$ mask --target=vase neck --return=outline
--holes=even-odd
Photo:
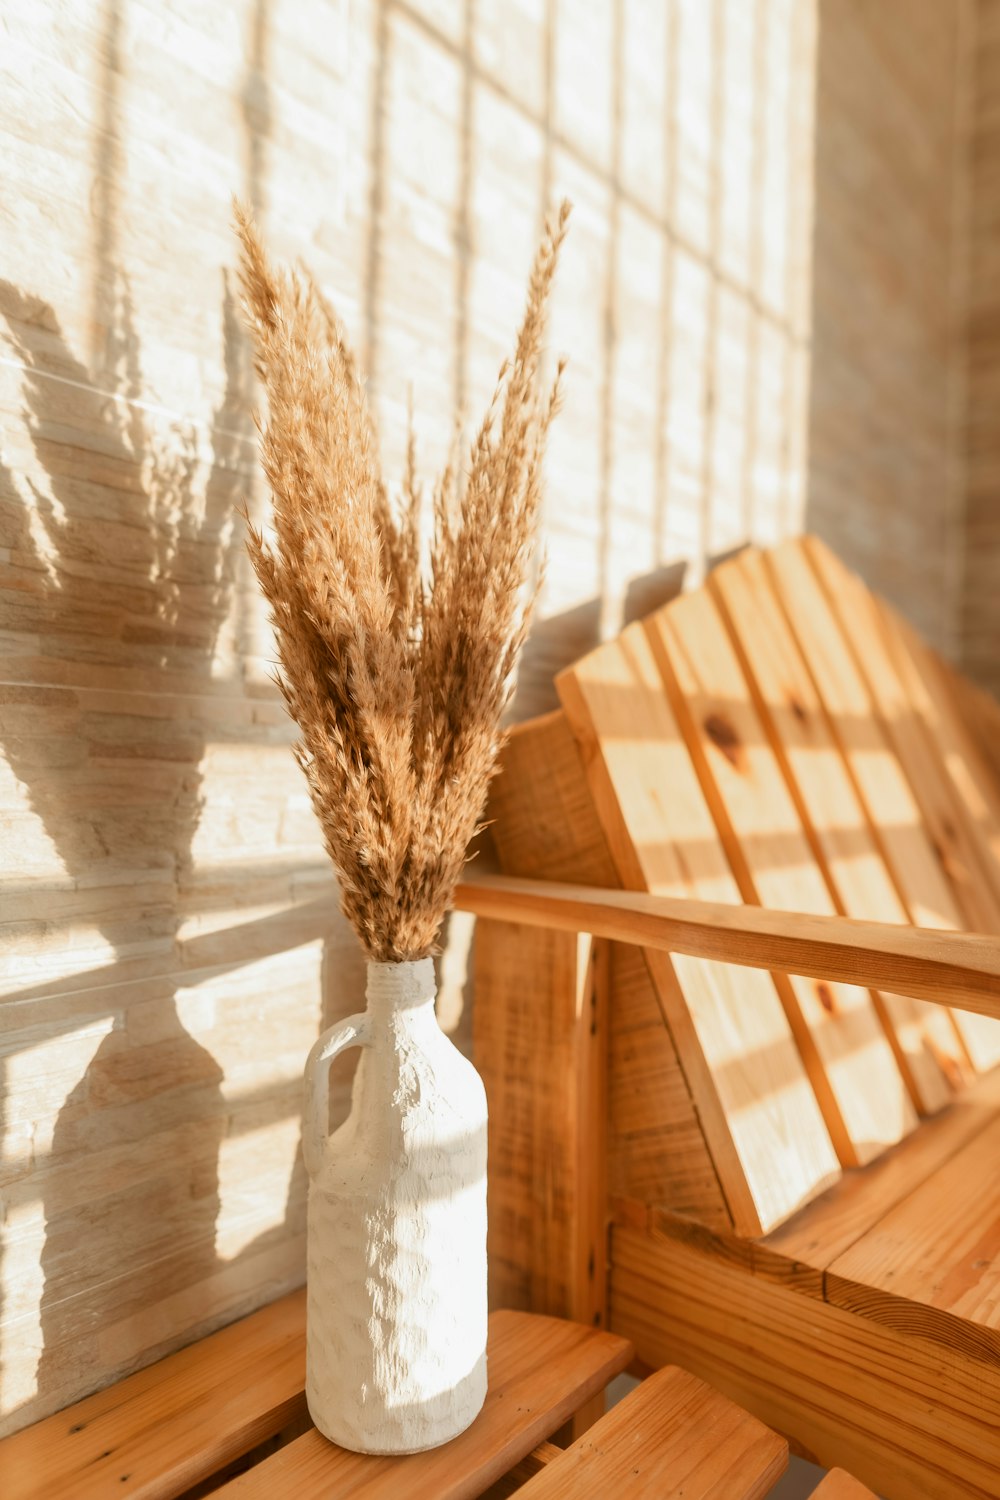
[[[388,1019],[403,1012],[433,1011],[436,994],[436,988],[433,959],[426,958],[400,963],[368,962],[366,999],[369,1013],[377,1020]]]

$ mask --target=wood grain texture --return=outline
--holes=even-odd
[[[111,1493],[147,1499],[180,1495],[305,1412],[305,1295],[298,1291],[128,1379],[6,1439],[0,1452],[4,1496],[12,1500],[101,1500]]]
[[[747,680],[805,828],[829,884],[837,910],[853,918],[903,923],[909,917],[888,869],[876,831],[870,823],[810,673],[774,593],[764,554],[749,548],[712,572],[707,585],[722,611]],[[947,1102],[961,1086],[967,1059],[950,1017],[909,997],[888,992],[875,997],[886,1020],[888,1033],[918,1109],[929,1114]]]
[[[641,949],[614,942],[611,946],[609,1041],[608,1183],[610,1195],[659,1204],[713,1227],[727,1230],[732,1222],[690,1094],[690,1088],[653,987],[646,956]]]
[[[939,1182],[953,1161],[960,1177],[965,1174],[960,1159],[967,1146],[991,1127],[1000,1111],[1000,1071],[995,1070],[974,1082],[947,1111],[926,1122],[900,1146],[863,1171],[847,1173],[836,1186],[768,1236],[764,1244],[793,1265],[812,1267],[816,1272],[807,1289],[822,1298],[826,1268],[845,1253],[897,1205],[937,1173]],[[991,1191],[989,1172],[981,1185],[984,1195]]]
[[[605,1074],[606,1014],[594,985],[597,956],[586,937],[487,921],[478,923],[475,954],[477,999],[474,1046],[489,1105],[489,1259],[491,1304],[581,1319],[588,1324],[605,1316],[603,1157],[606,1108],[592,1096]]]
[[[467,1431],[441,1448],[399,1458],[377,1458],[349,1453],[332,1445],[313,1430],[219,1490],[223,1497],[294,1495],[300,1500],[338,1495],[338,1500],[359,1496],[392,1500],[404,1491],[415,1500],[471,1500],[507,1472],[628,1365],[633,1352],[626,1339],[568,1322],[503,1310],[490,1315],[489,1391],[481,1414]]]
[[[487,815],[500,866],[504,873],[548,879],[573,879],[581,883],[605,886],[617,884],[617,874],[604,831],[592,801],[578,745],[564,713],[560,710],[514,727],[503,749],[498,774],[491,787]]]
[[[710,592],[699,589],[650,617],[644,624],[653,652],[744,902],[831,916],[836,908],[722,620]],[[842,1165],[862,1165],[914,1128],[917,1117],[870,993],[853,985],[821,984],[797,975],[773,976]]]
[[[1000,903],[983,871],[977,841],[967,828],[956,791],[944,768],[942,749],[935,737],[929,735],[889,652],[878,602],[862,582],[814,537],[784,548],[799,547],[813,565],[860,672],[867,682],[875,710],[904,775],[908,778],[923,820],[924,831],[951,892],[954,904],[947,909],[945,925],[992,932],[1000,931]],[[1000,1028],[980,1017],[954,1017],[973,1063],[980,1071],[1000,1061]]]
[[[943,1006],[978,1010],[983,1016],[1000,1016],[1000,951],[994,936],[912,928],[834,917],[821,917],[697,900],[494,876],[463,884],[456,890],[455,907],[481,916],[567,931],[587,931],[620,942],[642,945],[650,952],[665,951],[768,969],[779,969],[872,988],[896,988]]]
[[[789,1439],[796,1451],[826,1466],[843,1465],[878,1494],[897,1500],[992,1500],[1000,1459],[1000,1385],[995,1366],[917,1336],[909,1336],[746,1272],[744,1268],[660,1235],[619,1227],[612,1234],[611,1316],[613,1325],[633,1340],[640,1359],[653,1367],[678,1362]]]
[[[975,1356],[1000,1365],[1000,1266],[996,1249],[1000,1238],[1000,1185],[996,1168],[1000,1146],[1000,1123],[995,1119],[956,1155],[933,1171],[830,1264],[826,1277],[828,1300],[907,1333],[916,1333],[968,1351]]]
[[[929,709],[918,673],[906,670],[908,664],[891,624],[877,597],[816,538],[808,538],[802,544],[820,580],[868,686],[875,709],[914,792],[931,844],[954,895],[964,926],[981,932],[1000,929],[1000,904],[985,871],[979,841],[968,824],[956,787],[946,768],[942,726],[929,721]]]
[[[877,832],[898,889],[911,918],[919,926],[956,929],[964,925],[956,896],[923,820],[921,806],[854,652],[843,632],[837,610],[814,569],[809,553],[795,541],[775,547],[767,556],[777,592],[811,670],[870,819]],[[988,1066],[994,1049],[989,1035],[974,1018],[967,1024],[960,1015],[954,1021],[971,1062],[978,1067]]]
[[[650,961],[654,983],[691,1086],[735,1223],[752,1233],[774,1224],[836,1177],[836,1158],[773,983],[768,975],[741,976],[738,985],[731,969],[678,957],[668,962],[662,953]],[[592,795],[622,884],[628,889],[737,902],[739,894],[642,629],[632,625],[619,638],[589,655],[557,679],[563,706],[579,742]]]
[[[684,1371],[668,1367],[647,1378],[586,1434],[523,1487],[524,1500],[582,1500],[618,1494],[632,1500],[762,1500],[787,1466],[787,1443],[752,1417]]]
[[[611,1046],[615,1058],[610,1080],[609,1169],[616,1191],[628,1193],[636,1172],[643,1174],[658,1200],[719,1225],[732,1220],[707,1148],[690,1088],[653,985],[647,955],[615,945],[611,960],[614,1001],[610,1008]],[[586,885],[617,886],[618,875],[592,801],[576,740],[561,710],[515,728],[503,750],[500,774],[492,786],[488,814],[500,867],[509,874],[578,881]],[[523,997],[515,984],[503,992],[517,1008]],[[477,1008],[487,1005],[496,992],[490,987],[477,997]],[[645,1116],[637,1107],[640,1098],[652,1113]],[[481,1052],[484,1067],[491,1061]]]

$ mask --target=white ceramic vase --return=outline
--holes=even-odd
[[[433,960],[416,962],[368,965],[367,1010],[336,1025],[319,1038],[307,1061],[303,1151],[309,1176],[308,1240],[307,1403],[316,1428],[339,1445],[359,1452],[389,1454],[416,1452],[444,1443],[472,1423],[486,1395],[486,1098],[480,1075],[437,1026]],[[361,1047],[348,1120],[328,1135],[328,1073],[332,1057],[353,1044]]]

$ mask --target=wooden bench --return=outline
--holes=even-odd
[[[687,594],[592,653],[557,678],[562,709],[514,731],[488,814],[502,877],[465,886],[457,904],[480,915],[476,940],[475,1046],[490,1098],[491,1262],[495,1296],[503,1303],[582,1319],[628,1336],[648,1369],[676,1362],[712,1383],[826,1466],[840,1460],[888,1499],[1000,1495],[1000,947],[1000,708],[958,677],[820,544],[811,540],[740,554]]]
[[[565,1451],[548,1440],[582,1404],[592,1400],[633,1358],[627,1339],[559,1320],[513,1312],[493,1313],[489,1333],[489,1391],[484,1409],[470,1429],[442,1448],[403,1458],[365,1457],[335,1447],[312,1428],[305,1409],[305,1294],[297,1293],[0,1443],[0,1479],[5,1500],[101,1500],[112,1495],[138,1500],[195,1500],[196,1496],[358,1500],[460,1500],[484,1495],[496,1500],[515,1494],[529,1500],[619,1496],[698,1500],[754,1500],[767,1495],[787,1464],[787,1443],[757,1420],[683,1370],[668,1368],[642,1384]],[[862,1500],[871,1493],[842,1472],[829,1475],[815,1493],[819,1500]]]

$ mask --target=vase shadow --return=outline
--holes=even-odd
[[[26,898],[53,932],[83,925],[111,962],[24,992],[46,1034],[71,1043],[85,1021],[104,1033],[48,1130],[41,1119],[31,1126],[33,1167],[11,1190],[41,1197],[44,1222],[37,1335],[27,1306],[6,1309],[24,1329],[17,1360],[37,1359],[31,1409],[38,1416],[212,1323],[223,1322],[268,1294],[236,1268],[279,1240],[304,1234],[304,1187],[300,1162],[290,1174],[283,1221],[227,1258],[219,1254],[219,1155],[233,1116],[222,1067],[191,1029],[199,998],[186,982],[180,927],[202,807],[202,770],[210,712],[164,716],[156,701],[165,691],[205,698],[227,688],[214,675],[220,632],[232,609],[239,536],[235,522],[251,428],[249,359],[228,280],[221,299],[225,389],[209,423],[209,451],[191,428],[173,422],[165,434],[149,414],[127,278],[115,275],[101,387],[72,351],[51,305],[0,282],[0,323],[21,369],[24,425],[35,460],[19,478],[0,465],[0,525],[17,567],[15,619],[35,655],[12,659],[0,740],[5,757],[64,872],[52,894]],[[224,1271],[231,1291],[220,1298],[217,1278]]]

